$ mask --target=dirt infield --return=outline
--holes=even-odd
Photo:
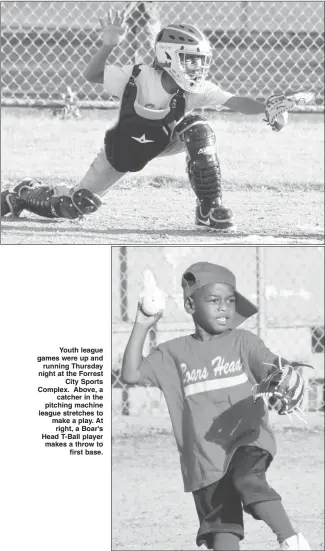
[[[137,427],[133,427],[133,436],[130,431],[114,431],[121,436],[113,440],[113,482],[112,523],[112,550],[192,550],[196,548],[195,540],[198,524],[192,494],[184,494],[177,451],[174,438],[168,429],[168,420],[159,432],[154,433],[147,430],[141,434]],[[297,531],[303,532],[314,550],[324,549],[323,516],[323,414],[309,414],[309,426],[291,427],[285,419],[281,427],[277,414],[274,427],[276,434],[278,452],[269,470],[269,482],[282,496],[284,505]],[[279,548],[275,537],[265,525],[245,514],[245,527],[246,535],[240,547],[244,550],[266,550]]]
[[[81,222],[49,219],[43,219],[28,213],[16,219],[6,217],[2,219],[2,244],[83,244],[141,243],[178,244],[206,244],[223,243],[255,244],[285,243],[318,244],[324,241],[322,193],[318,192],[273,192],[269,190],[255,192],[241,191],[227,193],[227,203],[233,210],[236,219],[237,229],[228,233],[204,232],[195,230],[194,218],[195,204],[192,191],[184,189],[154,189],[148,184],[135,189],[114,189],[106,197],[106,205],[96,214],[83,219]]]

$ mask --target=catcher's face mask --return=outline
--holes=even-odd
[[[182,277],[182,286],[184,294],[184,300],[193,295],[198,290],[204,287],[213,284],[224,284],[224,294],[220,293],[220,295],[224,301],[227,299],[229,304],[234,303],[233,310],[231,313],[231,307],[228,306],[229,317],[231,325],[231,328],[235,328],[258,311],[255,305],[240,293],[236,290],[236,279],[233,273],[224,267],[206,262],[199,262],[189,267],[184,273]],[[236,299],[232,302],[232,295]],[[226,292],[228,287],[228,295]]]
[[[160,31],[156,38],[155,47],[155,58],[156,64],[170,75],[181,89],[188,92],[199,93],[202,89],[204,82],[207,77],[212,58],[211,47],[209,42],[203,33],[195,27],[187,24],[185,25],[176,24],[174,25],[169,25]]]
[[[191,53],[178,52],[179,60],[179,65],[180,69],[183,73],[183,78],[186,83],[187,88],[192,91],[200,90],[207,76],[211,61],[211,54],[199,55]]]

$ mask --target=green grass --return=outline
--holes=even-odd
[[[293,191],[300,189],[318,191],[323,189],[324,181],[324,127],[322,114],[290,114],[288,126],[280,133],[272,132],[262,120],[260,116],[246,116],[233,113],[208,114],[217,136],[218,149],[224,181],[224,189],[229,190],[245,189],[253,191],[263,189]],[[3,108],[1,121],[2,143],[2,185],[11,184],[25,176],[31,176],[47,183],[56,183],[62,180],[74,185],[83,176],[98,151],[102,146],[104,133],[107,127],[111,126],[116,116],[116,111],[108,110],[82,110],[82,119],[62,121],[52,118],[49,111],[23,108]],[[157,188],[162,187],[166,188],[189,187],[185,171],[184,154],[170,157],[154,159],[137,177],[127,177],[117,186],[136,187],[145,182]]]

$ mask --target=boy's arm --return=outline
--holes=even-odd
[[[93,57],[87,67],[84,73],[85,79],[93,83],[99,83],[103,84],[105,64],[108,57],[116,45],[118,45],[122,38],[125,32],[125,20],[128,13],[125,9],[124,12],[115,11],[110,9],[106,19],[103,18],[99,19],[103,34],[103,44]]]
[[[125,350],[122,362],[122,369],[121,374],[123,382],[130,384],[138,384],[140,377],[140,372],[139,368],[143,358],[142,354],[143,350],[143,346],[149,329],[157,323],[163,313],[161,312],[154,316],[147,316],[142,311],[139,304],[135,323]]]
[[[138,384],[140,377],[140,373],[139,368],[142,358],[143,346],[148,332],[147,328],[139,324],[135,323],[125,350],[123,358],[121,376],[124,383],[131,384]]]
[[[104,72],[106,61],[109,55],[113,51],[114,46],[105,45],[103,44],[93,57],[84,72],[84,78],[88,81],[94,83],[98,83],[103,84],[104,78]]]
[[[248,331],[245,331],[244,335],[245,341],[245,346],[247,353],[248,361],[250,369],[253,374],[256,381],[260,382],[274,371],[279,368],[279,356],[271,351],[260,338]],[[281,357],[282,363],[290,363],[286,359]]]
[[[222,89],[217,85],[210,81],[206,81],[202,95],[196,95],[193,99],[195,103],[194,107],[212,107],[217,108],[217,106],[224,106],[232,110],[245,114],[265,114],[265,104],[247,97],[236,96]]]
[[[253,99],[247,97],[233,96],[227,100],[224,106],[229,108],[234,111],[245,114],[265,114],[265,105],[262,103]]]

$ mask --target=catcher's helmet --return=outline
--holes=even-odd
[[[208,73],[212,58],[210,43],[202,32],[192,25],[186,25],[177,24],[173,25],[169,25],[161,30],[156,37],[155,46],[155,66],[162,68],[173,78],[179,87],[185,91],[192,92],[200,92]]]

